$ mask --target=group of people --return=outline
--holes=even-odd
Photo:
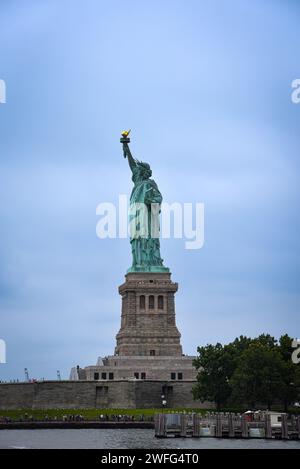
[[[104,414],[99,415],[99,420],[104,421],[122,422],[137,421],[143,421],[148,420],[152,421],[154,417],[150,416],[147,419],[145,415],[143,415],[143,414],[135,416],[136,415],[116,414],[110,414],[112,415],[106,414]]]
[[[7,423],[14,421],[23,422],[46,421],[46,422],[51,421],[76,422],[84,421],[88,420],[92,420],[92,418],[87,418],[80,414],[69,414],[50,416],[47,414],[42,418],[38,418],[28,414],[28,413],[23,414],[25,415],[13,419],[10,417],[0,415],[0,422]],[[116,414],[100,414],[98,417],[99,420],[105,422],[119,422],[142,421],[153,421],[153,416],[147,416],[147,417],[143,414],[138,415]]]

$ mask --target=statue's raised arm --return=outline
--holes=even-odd
[[[132,155],[128,144],[130,143],[130,139],[128,136],[130,132],[130,130],[126,131],[123,131],[121,135],[122,135],[120,141],[123,145],[123,150],[124,158],[126,158],[127,156],[128,162],[131,170],[132,172],[137,163],[133,157]]]

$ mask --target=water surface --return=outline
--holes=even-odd
[[[257,448],[279,448],[290,449],[295,448],[300,449],[300,441],[290,441],[255,439],[246,440],[232,439],[200,438],[179,438],[157,439],[154,435],[154,430],[150,429],[43,429],[37,430],[0,430],[0,448],[36,448],[45,449],[49,448],[70,449],[74,448],[85,449],[112,449],[116,448],[127,449],[136,449],[140,448],[145,449],[184,449],[219,448],[242,448],[246,449]]]

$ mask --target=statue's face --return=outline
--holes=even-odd
[[[148,171],[142,168],[139,168],[139,177],[144,180],[149,178],[149,176]]]
[[[150,167],[149,168],[149,169],[141,165],[138,165],[135,174],[134,181],[140,181],[149,179],[152,173]]]

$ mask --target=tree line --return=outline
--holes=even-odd
[[[207,400],[215,403],[218,410],[229,405],[246,405],[252,409],[263,405],[270,409],[272,405],[281,402],[286,412],[289,405],[293,405],[296,401],[300,400],[300,364],[294,364],[291,357],[293,352],[292,343],[292,338],[285,334],[278,340],[268,334],[263,334],[253,339],[243,336],[226,345],[219,344],[202,346],[197,348],[198,356],[194,361],[194,365],[198,371],[197,382],[193,389],[194,398],[203,401]]]

